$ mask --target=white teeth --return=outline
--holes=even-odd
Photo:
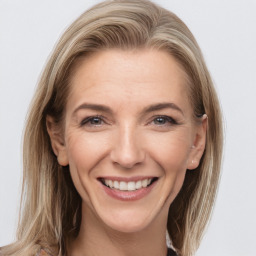
[[[119,189],[119,182],[118,181],[114,181],[113,184],[115,189]]]
[[[142,188],[146,188],[147,186],[151,184],[152,179],[147,179],[136,181],[138,182],[132,181],[127,182],[123,181],[119,181],[121,182],[115,180],[115,181],[107,179],[103,179],[104,184],[110,188],[112,188],[123,191],[134,191]]]
[[[136,189],[140,189],[142,186],[141,181],[137,181],[135,187]]]
[[[143,188],[147,187],[147,182],[148,184],[147,179],[146,179],[142,181],[142,187],[145,187]]]
[[[136,189],[135,184],[135,182],[128,182],[128,190],[130,191],[134,191]]]
[[[122,190],[127,190],[127,183],[122,181],[119,183],[119,189]]]

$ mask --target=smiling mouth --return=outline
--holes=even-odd
[[[139,190],[143,188],[146,188],[152,185],[158,178],[156,177],[154,178],[147,178],[135,181],[131,181],[125,182],[127,181],[121,181],[117,180],[107,179],[101,178],[99,179],[102,184],[107,187],[114,190],[125,191],[134,191]]]

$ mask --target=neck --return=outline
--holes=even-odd
[[[166,237],[166,221],[160,221],[157,219],[147,227],[144,229],[134,233],[125,233],[114,230],[107,226],[98,219],[95,214],[83,205],[82,213],[82,221],[78,237],[70,243],[68,250],[68,255],[77,256],[104,256],[108,255],[115,256],[139,256],[143,255],[156,256],[167,256]],[[161,220],[164,218],[158,218]]]

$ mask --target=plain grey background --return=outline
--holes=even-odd
[[[196,38],[203,52],[209,69],[215,82],[223,110],[225,125],[225,142],[223,170],[217,201],[211,222],[196,256],[256,256],[256,250],[256,160],[256,24],[256,0],[241,1],[235,0],[158,0],[154,1],[177,14],[188,26]],[[0,165],[0,246],[11,242],[14,238],[20,192],[20,184],[22,172],[21,145],[22,132],[26,113],[41,71],[54,45],[67,26],[86,9],[99,1],[73,0],[46,0],[42,1],[30,0],[0,0]]]

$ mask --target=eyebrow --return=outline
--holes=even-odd
[[[147,113],[160,110],[168,108],[170,108],[174,110],[179,111],[183,116],[184,114],[183,112],[176,104],[172,103],[160,103],[152,105],[151,105],[147,107],[142,111],[145,113]]]
[[[174,103],[170,103],[168,102],[166,103],[159,103],[148,106],[147,107],[143,109],[142,113],[146,113],[145,114],[156,111],[168,108],[170,108],[179,112],[184,116],[184,114],[182,110]],[[84,103],[76,108],[73,113],[73,115],[77,114],[75,113],[82,109],[87,109],[104,112],[109,114],[113,114],[113,112],[110,107],[100,104],[96,104]]]
[[[80,110],[84,109],[88,109],[92,110],[99,111],[111,114],[114,112],[107,106],[99,104],[93,104],[85,103],[79,106],[74,110],[73,115],[74,115]]]

